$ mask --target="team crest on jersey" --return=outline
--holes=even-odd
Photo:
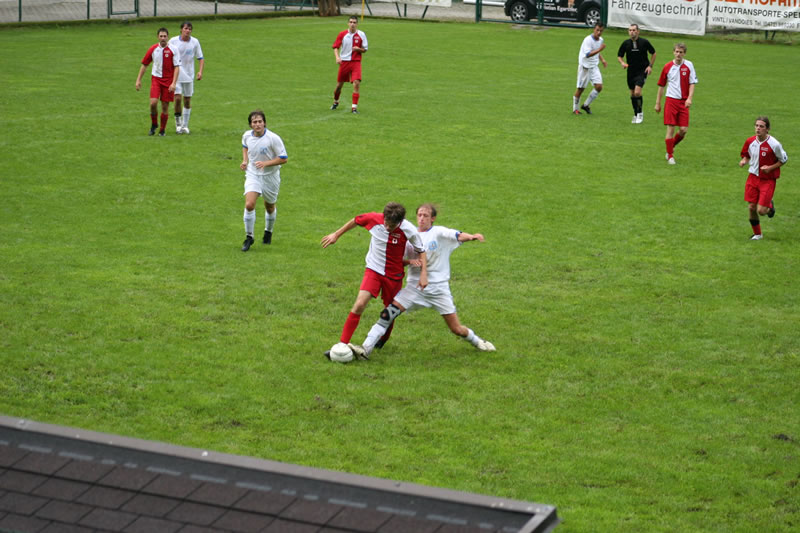
[[[761,154],[762,157],[764,157],[768,154],[767,153],[766,151],[762,151]]]
[[[427,247],[429,251],[431,251],[432,252],[437,250],[438,248],[438,242],[436,241],[433,241],[429,242]]]

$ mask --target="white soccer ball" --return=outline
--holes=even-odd
[[[336,362],[343,363],[347,363],[353,360],[354,356],[353,352],[347,344],[339,342],[331,347],[330,352],[330,360]]]

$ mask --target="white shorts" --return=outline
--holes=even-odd
[[[244,187],[244,196],[249,192],[256,192],[263,197],[266,202],[272,204],[276,204],[280,187],[280,183],[279,179],[266,181],[255,177],[246,177]]]
[[[441,315],[446,315],[456,313],[456,308],[449,287],[449,283],[443,282],[444,283],[430,284],[423,290],[415,286],[406,285],[394,298],[406,311],[412,311],[421,308],[433,308]]]
[[[602,75],[598,66],[589,68],[585,68],[579,65],[577,75],[577,88],[586,88],[591,80],[592,85],[602,84]]]
[[[188,82],[179,82],[176,84],[175,95],[182,95],[186,97],[190,97],[193,95],[193,91],[194,81]]]

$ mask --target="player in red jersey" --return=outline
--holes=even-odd
[[[775,214],[774,204],[772,200],[776,185],[776,181],[780,176],[780,168],[787,162],[788,157],[780,142],[769,134],[770,126],[769,118],[765,116],[759,116],[755,121],[755,135],[745,141],[740,154],[742,158],[739,163],[740,168],[748,164],[749,170],[748,178],[746,182],[744,198],[749,207],[749,218],[753,231],[752,240],[761,240],[763,236],[761,231],[759,215],[766,215],[771,219]]]
[[[692,104],[695,85],[698,81],[693,64],[684,58],[687,50],[686,45],[682,43],[676,43],[673,49],[674,59],[665,65],[657,83],[659,87],[656,103],[654,108],[656,112],[660,112],[662,97],[666,90],[666,101],[664,109],[664,123],[666,127],[666,159],[669,164],[675,164],[674,153],[674,147],[683,140],[687,132],[689,124],[689,109]],[[676,125],[680,129],[676,135],[675,131]]]
[[[362,314],[370,300],[381,295],[384,307],[389,305],[402,287],[402,280],[404,276],[404,263],[403,258],[408,241],[419,255],[422,265],[418,286],[423,290],[428,284],[428,279],[424,244],[418,230],[405,219],[406,209],[399,203],[389,202],[384,208],[383,213],[369,213],[358,215],[350,220],[335,232],[322,238],[321,242],[323,249],[335,243],[341,235],[360,225],[370,232],[371,238],[369,250],[366,257],[366,268],[356,300],[345,322],[339,342],[348,344],[359,323]],[[388,340],[391,329],[381,338],[381,345]]]
[[[164,137],[166,125],[168,119],[169,103],[173,101],[180,69],[180,54],[168,43],[169,37],[168,29],[162,27],[157,31],[158,42],[150,47],[142,60],[142,64],[139,71],[135,85],[137,92],[141,87],[141,82],[147,66],[153,63],[150,94],[150,105],[151,127],[148,135],[154,135],[158,124],[158,101],[161,100],[161,110],[159,135]]]
[[[334,94],[334,101],[330,110],[337,109],[342,88],[345,82],[351,82],[353,86],[351,113],[358,113],[357,109],[360,91],[361,73],[361,60],[368,47],[367,38],[364,32],[357,29],[358,21],[357,16],[350,16],[348,23],[348,29],[339,33],[333,45],[336,61],[339,66],[336,88]]]

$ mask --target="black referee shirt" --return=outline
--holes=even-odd
[[[643,72],[649,64],[648,53],[654,54],[655,50],[649,41],[645,38],[639,37],[636,41],[629,39],[625,40],[621,45],[618,52],[618,57],[626,57],[626,61],[629,65],[629,73],[636,73]]]

